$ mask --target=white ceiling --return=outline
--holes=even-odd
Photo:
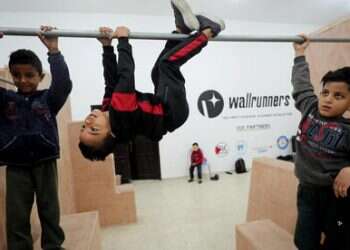
[[[266,22],[271,22],[297,24],[319,24],[324,25],[345,17],[350,17],[350,0],[188,0],[194,11],[199,12],[204,12],[214,15],[219,16],[225,19]],[[68,12],[91,13],[133,14],[138,15],[147,15],[164,16],[171,15],[169,0],[53,0],[0,0],[1,7],[0,11],[9,12]]]

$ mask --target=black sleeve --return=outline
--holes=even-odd
[[[118,45],[118,78],[114,88],[110,102],[112,108],[119,112],[134,112],[137,108],[137,98],[135,89],[134,78],[134,61],[132,55],[132,50],[131,46],[128,42],[128,38],[120,38]]]
[[[130,45],[127,37],[122,37],[124,38],[119,38],[118,43],[117,50],[118,48],[118,78],[117,83],[114,89],[115,92],[135,92],[134,75],[135,66],[132,51],[132,46]]]
[[[294,59],[294,64],[292,72],[292,79],[293,91],[292,95],[295,101],[295,107],[303,114],[308,113],[309,108],[317,104],[317,97],[314,92],[314,89],[311,83],[309,66],[306,60],[305,56],[299,56]]]
[[[53,113],[57,114],[64,104],[68,97],[72,89],[72,84],[69,73],[68,67],[61,53],[49,54],[48,62],[49,61],[52,80],[48,93],[48,103],[50,108]]]
[[[103,66],[105,85],[105,89],[102,106],[102,109],[105,110],[108,108],[114,88],[118,80],[118,70],[116,56],[114,52],[114,48],[111,46],[104,46],[103,49],[103,61],[102,59]]]

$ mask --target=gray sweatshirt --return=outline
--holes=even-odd
[[[296,108],[301,112],[302,116],[297,133],[296,148],[295,173],[301,184],[309,184],[319,186],[325,186],[332,185],[334,179],[340,170],[345,167],[350,165],[350,120],[343,118],[325,118],[320,115],[318,109],[318,99],[310,82],[310,76],[309,67],[304,56],[295,57],[292,74],[293,94]]]

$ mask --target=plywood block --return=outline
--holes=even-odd
[[[259,221],[250,222],[245,224],[237,225],[236,228],[236,250],[295,250],[297,249],[294,244],[292,235],[274,223],[270,220],[257,220]]]
[[[294,174],[294,164],[290,162],[273,159],[265,157],[254,159],[252,166],[251,183],[249,197],[247,217],[248,222],[261,219],[269,219],[285,230],[292,234],[294,232],[297,213],[296,206],[296,198],[298,182]]]

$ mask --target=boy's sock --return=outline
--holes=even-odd
[[[171,4],[174,12],[175,22],[176,27],[180,29],[182,33],[187,34],[188,34],[195,30],[198,30],[200,26],[196,16],[193,13],[190,7],[185,0],[171,0]]]
[[[202,15],[198,15],[196,16],[200,24],[200,29],[201,31],[205,29],[210,28],[212,33],[213,33],[213,37],[217,36],[221,31],[225,29],[225,25],[224,21],[218,18],[209,17]]]

